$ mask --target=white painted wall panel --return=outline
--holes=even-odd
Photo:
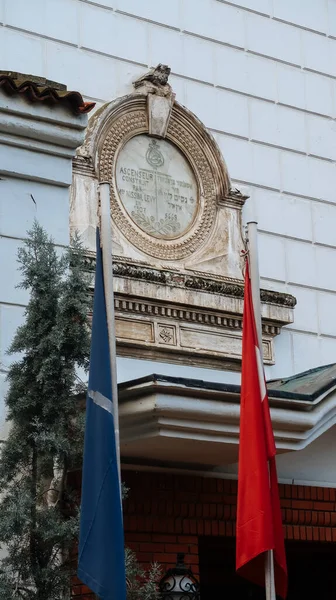
[[[317,243],[324,244],[336,247],[335,222],[336,224],[336,206],[330,204],[316,203],[312,203],[312,212],[314,227],[314,239]],[[336,190],[332,190],[333,202],[336,197]]]
[[[216,128],[218,124],[217,115],[216,89],[212,86],[204,85],[198,82],[186,80],[185,85],[185,90],[186,94],[185,99],[185,103],[191,111],[198,115],[201,121],[209,128]],[[228,102],[228,92],[221,92],[223,95],[223,106],[224,104],[223,112],[225,112],[225,101]],[[237,98],[234,93],[234,98]]]
[[[0,257],[6,257],[6,260],[1,260],[0,265],[0,277],[2,282],[6,282],[6,285],[2,285],[1,292],[1,302],[14,305],[26,305],[29,297],[27,291],[17,287],[20,282],[20,273],[18,269],[17,258],[18,249],[22,244],[22,240],[4,237],[0,237]]]
[[[224,157],[231,178],[236,180],[249,182],[253,181],[254,174],[253,167],[253,159],[252,144],[246,142],[246,141],[233,137],[225,136],[216,132],[214,136]],[[244,163],[244,169],[240,168]]]
[[[249,94],[275,101],[277,98],[276,73],[276,65],[274,62],[264,58],[248,54],[247,57],[247,72],[248,92]]]
[[[146,22],[140,21],[112,12],[108,10],[85,3],[81,3],[80,10],[80,43],[82,47],[87,48],[104,53],[111,56],[117,56],[127,60],[134,60],[137,62],[148,63],[148,46],[147,42],[148,26]]]
[[[12,176],[19,170],[23,177],[49,182],[53,182],[62,186],[70,186],[72,177],[71,163],[67,158],[54,156],[53,157],[46,153],[46,155],[42,148],[40,153],[36,152],[31,152],[31,148],[35,146],[34,142],[27,142],[28,147],[20,148],[0,145],[0,159],[1,171],[5,174]],[[38,154],[40,154],[41,160],[38,160]]]
[[[117,95],[118,73],[117,68],[119,64],[114,58],[102,56],[82,49],[82,50],[47,40],[46,45],[46,59],[48,67],[48,75],[52,80],[61,82],[66,81],[65,76],[69,64],[73,65],[74,71],[71,83],[71,88],[75,90],[80,89],[82,80],[86,80],[86,95],[95,98],[112,98]]]
[[[322,336],[318,338],[319,340],[319,353],[318,358],[321,365],[336,363],[336,350],[335,339],[330,337],[322,337]]]
[[[313,485],[319,484],[326,487],[330,485],[335,487],[336,481],[336,471],[335,456],[333,450],[336,431],[336,425],[313,442],[306,448],[300,451],[283,454],[277,457],[277,468],[279,478],[290,480],[296,480],[302,482],[314,482]]]
[[[186,99],[187,95],[187,87],[188,83],[193,83],[188,80],[174,75],[170,75],[170,81],[173,88],[176,96],[176,100],[183,105],[186,105],[187,101]],[[119,83],[120,87],[125,87],[124,81],[122,77],[119,77]],[[138,78],[135,76],[131,76],[133,77],[129,79],[130,83],[130,90],[132,87],[131,82]],[[139,67],[137,67],[133,66],[138,69],[144,71]],[[119,63],[119,69],[121,66]],[[140,72],[139,75],[140,77]]]
[[[169,0],[169,2],[159,2],[156,0],[141,0],[141,3],[137,0],[97,0],[97,3],[111,7],[117,7],[120,11],[146,19],[153,22],[162,23],[168,26],[175,27],[179,27],[181,23],[181,4],[180,0]]]
[[[336,161],[336,124],[334,120],[312,115],[306,115],[306,123],[308,139],[308,153],[316,156],[328,158]]]
[[[286,268],[285,245],[284,240],[279,237],[270,236],[261,232],[258,239],[259,253],[259,258],[260,270],[264,277],[273,280],[286,281]]]
[[[185,101],[189,109],[196,113],[206,126],[211,130],[223,132],[248,139],[249,135],[248,100],[245,96],[238,96],[230,91],[222,90],[218,90],[211,86],[205,86],[193,81],[186,81],[185,86],[186,94]]]
[[[247,69],[248,59],[246,53],[226,46],[216,45],[215,48],[215,64],[215,79],[214,81],[216,85],[222,87],[245,93],[248,93]]]
[[[183,64],[184,52],[184,45],[185,39],[179,31],[172,30],[157,26],[151,25],[148,30],[149,58],[149,64],[154,65],[161,63],[169,65],[173,73],[182,75],[186,74],[191,77],[193,76],[185,73]],[[210,61],[210,73],[212,69],[212,58]],[[199,77],[195,79],[202,79],[201,75]],[[143,74],[146,69],[142,69]]]
[[[279,159],[280,153],[278,149],[240,140],[231,138],[222,134],[216,134],[216,138],[221,149],[228,166],[231,177],[238,180],[250,182],[257,185],[273,187],[280,190],[280,163]]]
[[[256,141],[265,142],[274,145],[295,150],[302,152],[306,152],[305,114],[301,111],[297,111],[271,103],[262,102],[262,106],[259,100],[251,99],[249,103],[250,111],[250,121],[251,125],[250,134],[251,139]]]
[[[243,7],[252,11],[267,15],[271,15],[271,0],[216,0],[220,2],[222,1],[239,7]]]
[[[327,290],[336,290],[336,249],[316,246],[315,248],[316,254],[317,282],[317,287]],[[335,307],[336,310],[336,304]]]
[[[46,36],[61,40],[77,45],[79,41],[78,34],[78,4],[70,0],[29,0],[29,3],[25,0],[10,0],[6,2],[6,23],[11,26],[40,34]]]
[[[32,225],[35,217],[53,238],[57,245],[67,245],[69,241],[69,227],[67,226],[69,210],[69,189],[47,185],[32,181],[1,177],[0,182],[0,234],[11,238],[24,239],[27,231]]]
[[[118,0],[90,0],[90,3],[94,5],[96,5],[100,7],[103,6],[108,8],[113,9],[117,8],[118,4]],[[85,0],[80,0],[85,2],[87,1]]]
[[[299,373],[314,367],[321,366],[327,362],[322,357],[320,345],[318,336],[298,333],[294,332],[293,335],[293,349],[294,371],[295,373]],[[333,360],[329,361],[333,363]]]
[[[311,485],[321,487],[336,488],[336,471],[335,458],[333,450],[336,430],[336,426],[333,426],[305,448],[301,450],[279,454],[276,459],[278,476],[280,483],[300,485]],[[237,464],[225,466],[220,470],[224,473],[233,474],[237,476],[238,471]]]
[[[305,85],[305,97],[306,101],[305,108],[309,111],[335,117],[335,109],[333,105],[333,80],[325,76],[308,72],[304,73]]]
[[[283,23],[250,13],[246,14],[246,29],[247,33],[246,40],[246,48],[262,55],[268,56],[293,64],[300,65],[302,57],[301,52],[301,33],[299,29],[290,26]]]
[[[8,427],[4,422],[4,399],[6,387],[6,375],[10,363],[19,357],[7,353],[17,327],[22,323],[25,306],[29,299],[29,291],[18,287],[22,280],[17,255],[35,218],[39,221],[58,246],[57,251],[61,253],[61,247],[69,244],[69,188],[72,178],[72,160],[76,147],[81,144],[87,120],[86,116],[74,116],[69,110],[59,106],[51,106],[37,102],[33,103],[17,94],[7,96],[1,89],[0,100],[0,256],[0,278],[2,283],[0,292],[0,441],[7,435]],[[12,30],[8,29],[5,36],[13,34]],[[16,40],[20,48],[20,37]],[[32,38],[33,43],[40,43]]]
[[[332,76],[336,76],[336,70],[335,57],[336,49],[334,40],[306,31],[302,31],[302,42],[303,62],[303,66],[311,70],[327,74]]]
[[[328,14],[327,27],[327,31],[328,35],[335,37],[336,37],[336,4],[335,0],[328,0],[327,4]]]
[[[304,84],[306,74],[300,70],[294,67],[280,63],[277,63],[276,67],[277,69],[277,81],[278,101],[283,104],[304,109],[306,105],[305,91]]]
[[[309,332],[316,334],[319,332],[318,308],[320,308],[320,302],[318,305],[318,293],[315,289],[311,289],[295,286],[291,286],[291,292],[297,299],[297,306],[295,310],[295,322],[287,328]],[[290,254],[288,260],[290,263]]]
[[[245,36],[245,28],[244,24],[245,16],[244,12],[230,5],[210,0],[194,1],[196,0],[184,0],[182,4],[183,10],[183,15],[182,26],[183,30],[194,33],[207,38],[220,41],[237,47],[244,48]]]
[[[222,151],[234,184],[250,193],[262,232],[260,236],[262,281],[264,286],[294,293],[298,299],[295,323],[276,340],[277,364],[267,372],[283,375],[314,366],[323,359],[329,362],[336,353],[336,333],[329,316],[336,301],[335,251],[336,195],[335,119],[336,115],[336,38],[336,27],[336,0],[238,0],[174,0],[168,1],[136,0],[35,0],[31,2],[0,0],[0,22],[5,19],[6,27],[0,27],[0,47],[2,67],[48,77],[62,82],[100,103],[131,92],[133,80],[160,61],[172,67],[171,81],[178,99],[196,113],[212,131]],[[28,203],[22,216],[22,222],[29,222],[32,208]],[[4,212],[3,227],[8,228],[12,212]],[[47,220],[47,204],[40,204],[40,217]],[[56,219],[53,230],[58,240],[62,239]],[[68,173],[55,177],[67,184]],[[17,225],[13,226],[9,235],[15,235]]]
[[[43,38],[33,36],[8,28],[2,27],[0,31],[0,45],[1,67],[3,69],[16,71],[24,73],[33,73],[39,76],[43,76],[45,67],[44,61],[45,41]]]
[[[281,336],[276,337],[274,341],[275,362],[274,366],[265,368],[266,379],[279,378],[284,377],[284,373],[292,373],[293,369],[293,345],[292,340],[293,334],[288,328],[282,332]]]
[[[205,82],[214,83],[215,77],[215,55],[216,45],[211,42],[197,38],[187,34],[183,39],[183,49],[184,53],[182,73],[194,79],[200,79]],[[160,55],[160,46],[157,49],[156,59],[153,64],[156,64]]]
[[[318,287],[318,279],[315,248],[309,243],[292,240],[286,240],[287,275],[287,281],[294,285],[297,283],[305,286]]]
[[[282,189],[289,193],[333,202],[335,197],[334,192],[336,184],[336,168],[335,163],[318,159],[298,155],[288,152],[283,151],[281,154],[281,167]]]
[[[269,190],[255,188],[252,191],[259,228],[264,231],[271,231],[280,235],[303,239],[309,241],[312,239],[312,226],[311,201],[285,195]]]
[[[248,107],[249,101],[245,96],[236,94],[230,91],[221,90],[217,90],[216,97],[215,123],[214,127],[218,130],[249,138],[249,118]]]
[[[319,323],[319,327],[321,334],[336,336],[336,318],[334,318],[335,311],[336,305],[336,296],[335,292],[333,293],[322,292],[318,292],[317,298],[318,296]]]
[[[273,0],[274,12],[274,17],[299,26],[325,33],[327,30],[327,0],[309,0],[303,4],[301,0]]]

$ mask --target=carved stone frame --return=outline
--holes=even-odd
[[[179,237],[170,240],[154,238],[137,226],[127,214],[118,196],[114,169],[118,153],[128,140],[139,134],[149,134],[148,100],[146,94],[133,94],[103,108],[103,112],[109,112],[106,116],[97,111],[94,120],[98,126],[91,125],[87,138],[88,142],[81,148],[80,154],[96,158],[95,171],[99,181],[109,181],[111,185],[111,211],[115,225],[131,243],[141,251],[153,257],[165,260],[181,260],[198,251],[210,236],[215,223],[217,207],[230,193],[230,181],[226,167],[216,143],[200,121],[190,111],[175,102],[171,111],[165,138],[177,147],[185,157],[194,172],[198,188],[199,204],[197,216],[188,231]],[[99,128],[97,116],[104,126]]]
[[[244,249],[241,225],[241,212],[246,196],[231,188],[228,172],[215,140],[193,113],[176,102],[170,88],[164,97],[151,85],[147,93],[142,89],[101,107],[89,121],[85,143],[78,150],[74,164],[74,174],[71,197],[71,228],[79,230],[85,244],[94,256],[98,201],[98,181],[109,181],[111,185],[112,231],[115,276],[114,280],[117,342],[118,354],[126,356],[162,360],[209,367],[239,369],[241,352],[241,325],[243,306],[242,250]],[[186,159],[195,174],[199,195],[199,208],[196,217],[188,230],[178,238],[162,239],[150,236],[134,222],[122,204],[116,189],[115,168],[118,154],[128,140],[139,134],[147,134],[155,138],[164,138],[176,146]],[[274,361],[273,337],[278,334],[283,325],[293,322],[294,298],[277,292],[262,296],[263,336],[264,360],[271,365]]]

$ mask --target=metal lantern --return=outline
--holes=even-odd
[[[159,586],[162,600],[200,600],[200,588],[199,583],[192,573],[191,569],[188,569],[184,561],[184,553],[177,553],[177,562],[175,568],[169,569],[161,580]]]

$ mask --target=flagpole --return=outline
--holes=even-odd
[[[260,303],[260,287],[259,264],[258,253],[257,230],[257,221],[249,221],[247,224],[247,236],[249,255],[249,265],[253,308],[257,333],[259,349],[260,349],[261,358],[263,357],[262,342],[262,329]],[[265,564],[265,582],[266,600],[276,600],[274,569],[274,561],[273,550],[266,551]]]
[[[112,238],[111,225],[110,202],[110,186],[109,182],[102,182],[99,184],[100,206],[100,235],[101,239],[104,283],[107,318],[110,356],[110,363],[112,386],[113,413],[114,421],[116,451],[118,467],[119,487],[121,496],[121,482],[120,449],[119,416],[116,357],[115,315],[114,306],[113,273],[112,252]]]

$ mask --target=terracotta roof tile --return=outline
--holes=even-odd
[[[0,86],[6,93],[11,95],[16,94],[23,94],[30,102],[42,102],[51,105],[59,104],[69,107],[74,114],[81,114],[90,112],[96,104],[92,102],[85,102],[81,94],[75,91],[68,91],[65,85],[50,81],[46,79],[29,75],[6,71],[0,71]]]

